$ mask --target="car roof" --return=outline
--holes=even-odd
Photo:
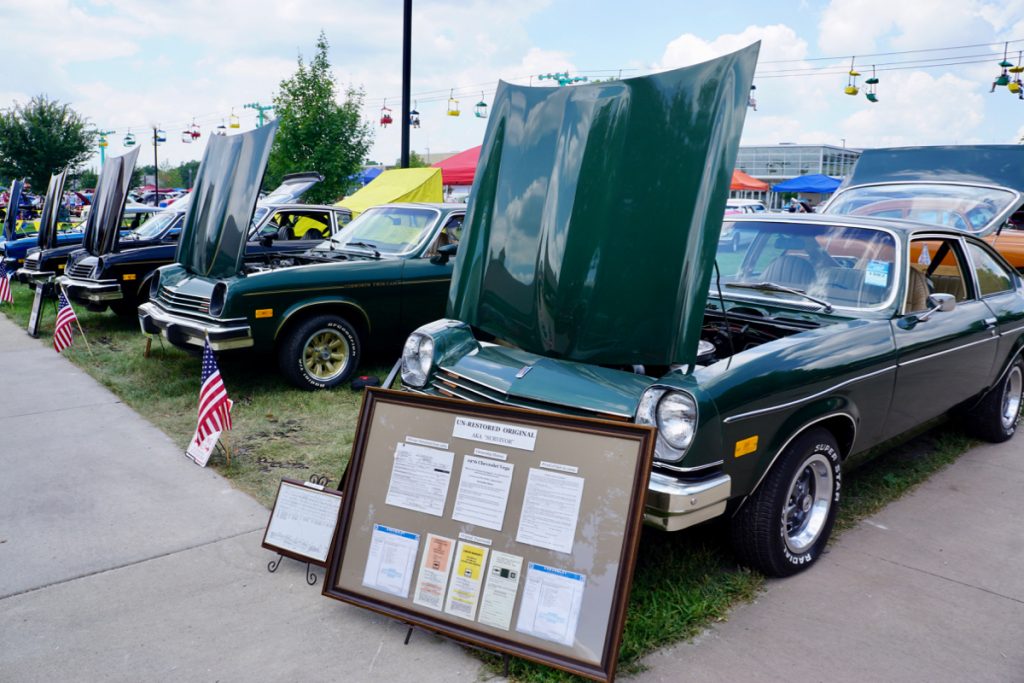
[[[451,203],[441,202],[396,202],[377,206],[390,206],[410,208],[420,208],[425,207],[432,208],[444,211],[462,210],[466,210],[467,206],[465,203],[449,202]]]
[[[948,234],[952,236],[967,236],[971,235],[964,230],[911,220],[892,218],[879,218],[867,216],[854,216],[823,214],[790,214],[770,214],[764,215],[740,214],[730,216],[725,220],[739,222],[803,223],[822,224],[853,227],[863,227],[881,229],[887,229],[905,236],[920,232]]]
[[[280,204],[275,203],[271,204],[264,204],[261,206],[271,208],[276,211],[279,210],[286,210],[309,209],[328,211],[342,211],[349,212],[347,208],[334,205],[294,203],[284,203]]]

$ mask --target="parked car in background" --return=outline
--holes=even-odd
[[[68,231],[62,229],[62,225],[59,221],[60,208],[67,171],[66,169],[51,176],[42,211],[38,221],[36,234],[24,237],[18,237],[18,232],[13,235],[14,239],[6,239],[0,246],[0,256],[8,273],[14,275],[24,262],[28,251],[45,245],[49,248],[66,244],[80,244],[84,233],[80,230]]]
[[[859,158],[852,172],[823,210],[826,214],[903,218],[952,227],[983,238],[997,249],[1019,271],[1024,269],[1024,233],[1014,230],[1013,215],[1019,215],[1024,206],[1024,145],[964,145],[950,146],[867,149]]]
[[[101,311],[108,307],[119,315],[135,315],[137,306],[149,300],[150,282],[158,267],[173,263],[181,230],[186,218],[192,195],[187,195],[174,203],[141,229],[122,238],[115,249],[105,254],[97,255],[83,251],[75,252],[69,259],[67,271],[60,281],[70,299],[84,303],[90,310]],[[247,257],[260,257],[269,254],[302,252],[323,238],[337,234],[352,219],[349,210],[335,206],[296,204],[307,190],[323,178],[318,174],[301,173],[285,176],[280,186],[257,204],[245,247]]]
[[[770,575],[791,575],[815,563],[826,546],[841,496],[843,467],[851,457],[952,410],[968,412],[978,435],[997,442],[1017,431],[1024,375],[1024,282],[987,243],[963,231],[900,220],[853,216],[742,216],[728,220],[754,233],[745,250],[715,252],[756,56],[755,46],[704,64],[635,79],[556,90],[500,84],[481,152],[478,185],[450,290],[447,317],[422,326],[406,340],[401,361],[402,386],[410,392],[648,425],[658,431],[644,514],[648,523],[673,532],[716,517],[727,517],[738,556]],[[621,249],[622,225],[643,226],[643,246]],[[570,143],[579,155],[556,154]],[[514,134],[531,121],[531,136]],[[722,277],[712,277],[716,256]],[[699,169],[683,178],[673,171]],[[652,188],[651,176],[667,180]]]

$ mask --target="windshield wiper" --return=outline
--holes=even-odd
[[[375,258],[380,259],[380,253],[377,249],[376,245],[370,243],[359,241],[355,242],[349,242],[344,246],[351,246],[362,247],[371,250],[373,253]]]
[[[814,296],[808,295],[805,291],[784,286],[776,283],[766,281],[757,283],[725,283],[726,287],[740,288],[793,294],[802,297],[815,303],[822,307],[825,313],[831,313],[833,309],[832,304],[825,300]]]

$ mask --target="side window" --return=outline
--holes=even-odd
[[[278,239],[302,239],[319,240],[330,235],[330,218],[328,213],[323,211],[278,211],[269,222],[278,228]]]
[[[426,256],[431,256],[437,253],[438,248],[450,244],[458,244],[461,238],[462,231],[464,220],[464,215],[452,215],[447,221],[439,233],[434,245],[428,250]]]
[[[985,296],[1011,290],[1013,286],[1013,279],[1003,266],[984,249],[976,244],[970,243],[968,247],[973,264],[980,290],[981,296]]]
[[[960,249],[958,240],[933,238],[911,241],[910,250],[911,261],[908,270],[908,286],[904,309],[904,313],[919,312],[929,309],[928,297],[935,293],[945,293],[952,294],[958,303],[967,300],[972,293],[965,275],[969,271],[964,267],[965,261]]]

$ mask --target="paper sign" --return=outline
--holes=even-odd
[[[867,265],[864,281],[865,285],[884,287],[888,286],[890,267],[890,263],[885,261],[871,260]]]
[[[400,443],[395,452],[390,482],[386,499],[387,504],[437,516],[442,516],[447,496],[454,455],[452,451],[443,451],[426,447]]]
[[[342,498],[338,495],[322,492],[323,486],[318,490],[283,482],[280,488],[264,541],[266,543],[321,562],[325,562],[338,519]]]
[[[408,597],[410,585],[419,544],[419,534],[408,532],[376,523],[373,528],[368,558],[363,577],[362,585],[403,598]]]
[[[516,630],[520,632],[573,647],[586,579],[585,575],[530,562],[528,568],[527,577]]]
[[[530,468],[516,541],[565,553],[571,553],[574,541],[584,483],[584,478],[534,468]]]
[[[453,519],[499,531],[502,529],[514,466],[513,464],[467,455],[464,459],[457,495],[452,515]]]
[[[480,419],[457,416],[454,423],[453,437],[520,449],[533,452],[537,435],[537,429],[511,424],[494,422]]]
[[[444,597],[453,558],[454,540],[428,533],[414,593],[414,603],[434,610],[441,611],[443,606]]]
[[[473,545],[459,540],[456,553],[456,567],[451,579],[444,611],[448,613],[471,621],[475,619],[477,605],[479,600],[484,569],[489,549],[485,547]]]
[[[522,557],[493,550],[480,607],[479,622],[503,630],[509,629],[521,574],[523,561]]]
[[[186,455],[201,467],[205,467],[218,442],[221,432],[217,431],[208,434],[207,437],[197,444],[198,436],[198,430],[193,436],[186,451]]]
[[[33,337],[38,337],[38,332],[42,306],[44,286],[37,285],[34,292],[34,296],[30,312],[27,329],[28,334]]]

